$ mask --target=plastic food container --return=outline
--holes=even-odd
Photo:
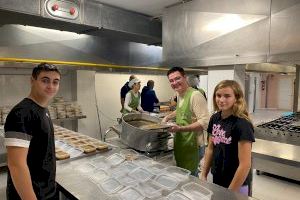
[[[127,186],[135,186],[137,183],[136,179],[135,179],[132,177],[127,175],[123,175],[125,176],[118,177],[118,180],[122,185]]]
[[[90,161],[90,163],[96,167],[97,168],[99,168],[105,170],[109,169],[111,166],[111,164],[104,158],[106,157],[100,156]]]
[[[76,170],[83,174],[91,173],[97,168],[89,163],[84,163],[80,165],[76,167],[75,166],[75,170]]]
[[[183,191],[190,195],[193,199],[200,199],[207,200],[211,199],[213,192],[208,189],[204,187],[199,184],[191,182],[186,184],[181,187]]]
[[[147,167],[146,168],[152,165],[153,164],[153,160],[150,158],[146,156],[141,155],[140,154],[136,160],[133,160],[133,162],[139,166],[143,167]]]
[[[130,172],[139,167],[135,164],[131,162],[127,162],[127,161],[123,163],[117,168],[120,168],[125,171],[129,173]]]
[[[175,191],[168,195],[167,198],[169,200],[193,200],[183,192],[178,190],[175,190]]]
[[[104,180],[110,177],[108,175],[104,170],[100,169],[96,169],[90,176],[90,179],[92,179],[92,181],[96,183],[100,183],[100,181]]]
[[[139,168],[138,168],[130,172],[129,175],[130,176],[141,182],[144,182],[148,180],[155,175],[153,175],[153,174],[146,169],[141,167]]]
[[[112,155],[105,159],[113,166],[119,165],[121,163],[125,160],[124,156],[123,156],[120,154],[116,153]]]
[[[157,198],[161,196],[162,196],[162,192],[163,188],[153,182],[153,181],[150,180],[146,182],[139,183],[138,186],[139,191],[141,191],[144,196],[148,198]]]
[[[155,182],[160,186],[167,190],[171,190],[175,189],[178,186],[179,182],[177,179],[171,176],[166,175],[162,174],[160,175],[155,178]]]
[[[145,198],[142,193],[135,189],[136,188],[130,187],[128,187],[124,189],[119,192],[118,191],[118,195],[119,199],[124,200],[143,200]]]
[[[162,172],[166,167],[164,165],[157,163],[156,163],[152,165],[147,168],[150,172],[156,175],[161,174]]]
[[[106,194],[112,194],[118,191],[122,188],[123,188],[123,187],[119,181],[118,181],[114,178],[109,178],[103,181],[99,184],[100,189]]]
[[[190,177],[188,176],[192,173],[190,171],[179,167],[174,166],[170,166],[170,167],[165,168],[166,175],[167,173],[168,175],[176,177],[178,180],[183,181],[187,180]]]
[[[137,159],[139,155],[138,152],[135,151],[131,149],[124,149],[120,151],[120,154],[124,156],[126,158],[124,159],[130,161],[135,160]]]

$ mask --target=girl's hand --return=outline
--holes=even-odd
[[[201,172],[200,180],[205,181],[207,181],[207,177]]]

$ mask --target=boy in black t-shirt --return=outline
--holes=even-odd
[[[59,88],[60,79],[61,75],[57,68],[53,65],[42,63],[33,69],[31,80],[31,90],[29,96],[16,105],[10,112],[6,120],[5,127],[5,145],[7,149],[8,170],[7,187],[7,200],[29,199],[31,200],[40,199],[54,199],[56,192],[56,186],[55,179],[56,167],[55,150],[53,125],[47,107],[48,103],[56,94]]]
[[[251,150],[252,144],[255,140],[253,126],[249,118],[242,90],[241,89],[237,82],[230,80],[224,80],[219,83],[214,90],[213,99],[214,109],[218,112],[213,115],[210,120],[207,131],[209,134],[209,143],[205,155],[205,165],[201,177],[202,180],[207,180],[207,176],[210,168],[213,176],[213,181],[214,183],[235,191],[248,195],[249,193],[249,187],[251,183]]]

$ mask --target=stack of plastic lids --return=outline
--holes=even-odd
[[[165,173],[176,178],[181,181],[185,181],[190,177],[188,176],[192,173],[189,170],[174,166],[170,166],[164,169]]]
[[[146,169],[142,167],[138,167],[140,168],[137,168],[130,172],[129,175],[130,176],[136,179],[137,181],[142,182],[146,181],[150,179],[155,175],[153,174],[149,171]]]
[[[178,185],[180,181],[177,179],[171,176],[166,175],[164,174],[160,174],[162,175],[158,175],[154,180],[156,184],[157,184],[166,190],[170,191],[175,189]]]
[[[213,192],[208,189],[204,187],[199,184],[192,182],[186,184],[181,187],[184,192],[190,196],[193,200],[198,200],[196,199],[203,200],[210,200],[212,196]]]
[[[151,199],[157,198],[161,196],[162,196],[162,192],[163,188],[156,184],[151,180],[147,180],[149,181],[139,183],[137,187],[139,191],[141,191],[144,196]]]
[[[119,181],[117,179],[113,178],[109,178],[102,181],[97,185],[100,187],[101,191],[103,191],[105,194],[110,195],[115,193],[121,189],[123,188],[123,187]]]

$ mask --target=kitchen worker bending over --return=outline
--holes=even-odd
[[[172,126],[169,130],[171,132],[175,132],[174,141],[174,153],[177,166],[187,169],[191,171],[192,175],[198,176],[199,154],[198,147],[203,145],[199,144],[198,137],[199,135],[203,135],[203,130],[207,128],[209,117],[206,100],[201,93],[197,90],[189,87],[185,73],[183,68],[179,67],[174,67],[169,70],[167,74],[171,87],[176,91],[177,95],[177,103],[176,110],[164,118],[162,122],[166,122],[176,117],[176,125]]]
[[[7,188],[6,192],[7,200],[35,200],[56,199],[56,184],[55,180],[56,168],[54,133],[53,125],[47,107],[49,102],[56,94],[59,88],[61,75],[57,68],[53,65],[42,63],[33,69],[31,79],[31,90],[29,96],[25,98],[14,107],[9,113],[5,123],[5,145],[7,149],[8,174],[7,181]]]
[[[130,112],[135,113],[144,112],[144,111],[141,106],[141,95],[139,91],[141,86],[141,82],[139,79],[135,78],[131,80],[128,85],[131,89],[126,95],[124,105],[123,114],[130,113]]]

